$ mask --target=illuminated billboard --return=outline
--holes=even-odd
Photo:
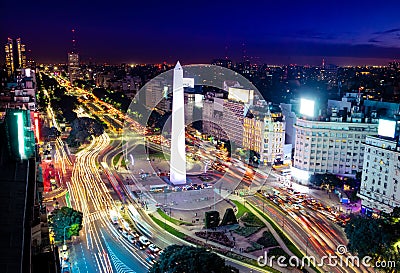
[[[396,121],[391,120],[379,119],[378,130],[378,135],[381,136],[393,138],[395,137],[396,129]]]
[[[252,104],[254,99],[254,90],[229,87],[228,99],[231,100],[242,102],[248,104]]]
[[[315,102],[312,100],[302,98],[300,101],[300,114],[307,116],[312,117],[314,116],[315,106]]]
[[[7,109],[5,121],[6,125],[6,135],[10,154],[13,158],[18,159],[27,159],[34,156],[35,150],[35,140],[34,133],[32,130],[30,115],[30,110],[11,109]]]

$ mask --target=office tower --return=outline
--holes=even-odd
[[[169,112],[171,107],[170,102],[167,98],[168,96],[168,87],[167,82],[164,78],[160,77],[156,77],[156,78],[147,83],[146,87],[145,98],[145,104],[147,108],[151,109],[155,108],[158,110],[164,111],[165,112]]]
[[[74,36],[75,32],[74,28],[72,31],[73,38],[72,41],[72,51],[68,53],[68,71],[71,84],[72,86],[74,82],[78,77],[79,71],[79,55],[76,51],[76,41]]]
[[[21,69],[26,67],[27,65],[26,60],[26,56],[25,45],[23,44],[22,43],[20,38],[16,39],[8,38],[7,44],[5,46],[5,52],[6,62],[7,74],[9,77],[13,75],[16,71],[17,69]]]
[[[184,110],[184,98],[183,75],[183,69],[178,61],[174,69],[173,76],[173,90],[172,113],[171,145],[170,173],[170,180],[174,185],[185,184],[186,182],[186,164],[185,141],[185,133]]]
[[[79,67],[79,56],[77,53],[71,52],[69,53],[68,54],[68,71],[71,84],[72,85],[77,78],[78,77]]]

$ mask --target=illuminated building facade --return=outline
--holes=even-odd
[[[16,69],[22,69],[27,67],[26,54],[25,45],[23,44],[22,43],[20,38],[15,39],[9,38],[5,46],[5,53],[7,74],[9,78],[10,77],[18,70]]]
[[[0,95],[0,118],[5,115],[5,109],[11,108],[14,109],[26,109],[34,111],[37,109],[36,100],[36,76],[34,70],[27,68],[21,70],[21,74],[16,82],[11,83],[9,88],[5,89]]]
[[[77,53],[71,52],[69,53],[68,54],[68,71],[71,84],[72,85],[79,75],[79,68],[80,70],[79,63],[79,54]]]
[[[365,151],[363,167],[364,169],[362,175],[360,191],[358,195],[361,199],[362,211],[368,215],[382,212],[391,213],[394,207],[400,207],[400,149],[398,142],[375,136],[367,136],[365,142]]]
[[[169,88],[164,78],[160,77],[159,78],[155,78],[146,84],[145,89],[146,89],[145,96],[145,101],[146,107],[152,110],[154,108],[165,112],[169,112],[171,109],[171,103],[169,99],[168,101],[168,94]]]
[[[378,123],[345,122],[335,121],[324,122],[326,121],[317,121],[301,119],[297,119],[295,126],[296,133],[295,144],[294,167],[303,170],[313,173],[321,173],[346,174],[353,175],[363,170],[364,147],[363,143],[368,135],[373,135],[377,133]]]
[[[276,158],[282,159],[284,157],[283,152],[285,141],[285,122],[282,113],[272,113],[269,111],[263,113],[259,111],[255,111],[249,110],[255,115],[252,117],[247,116],[244,118],[243,147],[245,149],[252,150],[260,154],[260,163],[265,164],[272,164]]]

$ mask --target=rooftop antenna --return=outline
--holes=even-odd
[[[242,45],[243,55],[243,62],[246,62],[246,45],[243,41]]]
[[[75,53],[76,49],[76,44],[75,33],[75,29],[73,29],[71,30],[72,34],[72,53]]]

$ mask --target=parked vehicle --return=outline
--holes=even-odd
[[[160,250],[156,245],[152,244],[151,243],[148,247],[148,248],[152,253],[156,253]]]
[[[134,236],[130,235],[128,235],[128,238],[127,238],[130,243],[135,244],[136,242],[136,240]]]
[[[144,245],[146,246],[150,245],[150,241],[146,238],[148,237],[142,236],[139,237],[139,242]]]

